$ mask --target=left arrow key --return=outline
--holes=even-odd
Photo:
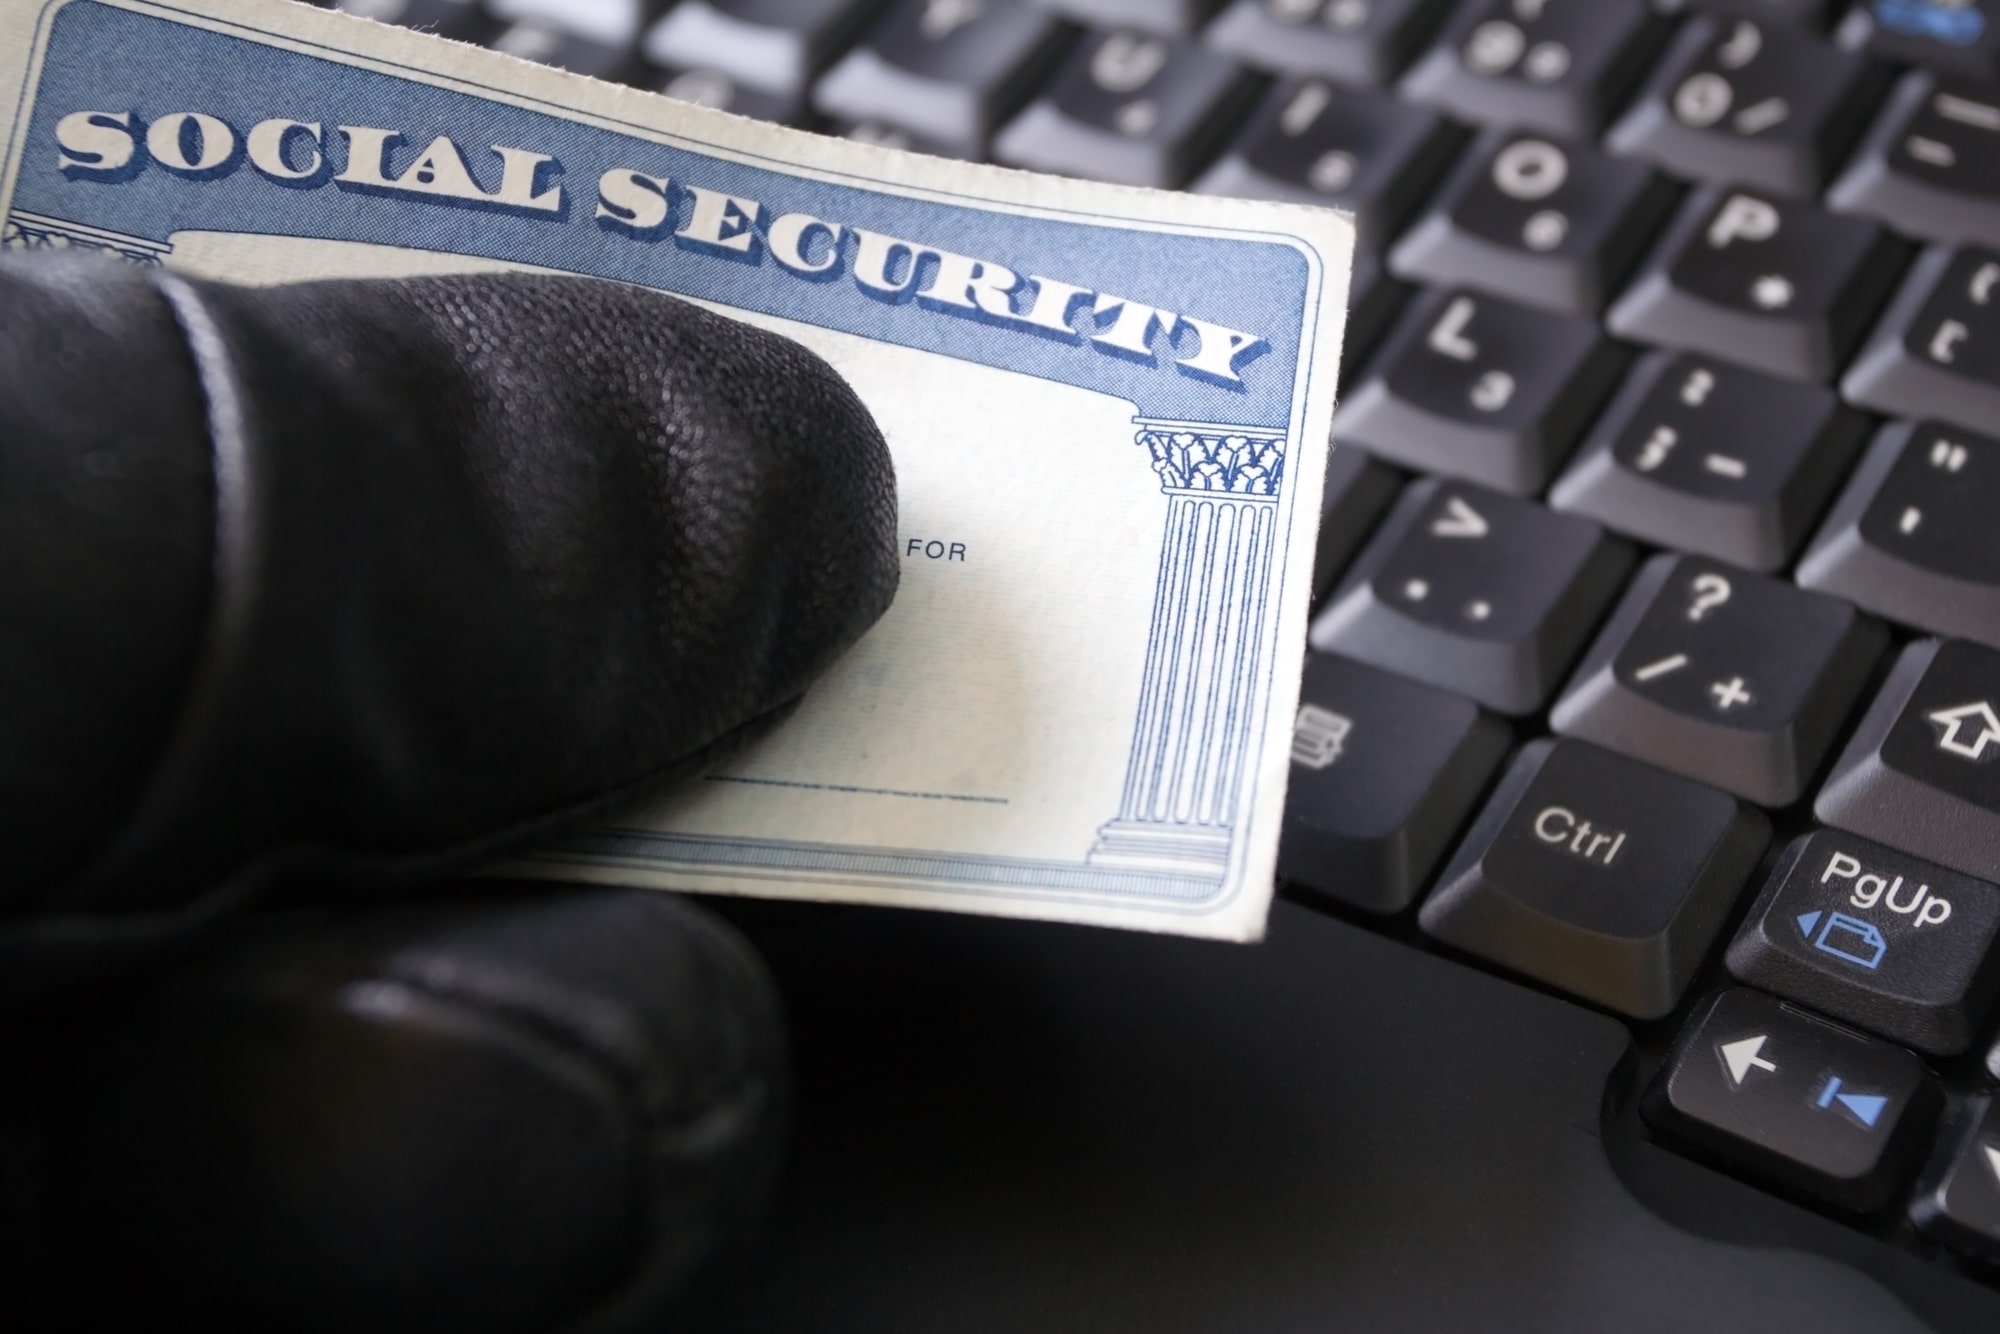
[[[1761,1054],[1769,1039],[1767,1034],[1760,1034],[1718,1043],[1716,1048],[1733,1085],[1741,1088],[1754,1069],[1777,1073],[1778,1067]]]
[[[1867,1214],[1888,1205],[1908,1179],[1937,1114],[1940,1093],[1918,1059],[1899,1047],[1834,1025],[1755,991],[1739,989],[1723,992],[1696,1010],[1640,1105],[1646,1122],[1748,1172],[1843,1210]]]

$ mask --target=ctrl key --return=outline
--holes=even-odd
[[[1680,1137],[1729,1162],[1840,1209],[1861,1213],[1878,1211],[1894,1197],[1929,1135],[1941,1095],[1919,1061],[1903,1049],[1857,1033],[1750,990],[1724,991],[1695,1012],[1641,1103],[1642,1116],[1653,1127]]]

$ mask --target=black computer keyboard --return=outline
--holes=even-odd
[[[1626,1017],[1633,1026],[1642,1132],[1904,1248],[2000,1282],[2000,361],[2000,0],[952,0],[341,0],[341,7],[753,116],[924,151],[1139,185],[1332,204],[1354,212],[1361,233],[1292,780],[1280,876],[1289,895]]]

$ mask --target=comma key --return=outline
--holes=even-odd
[[[2000,953],[1993,946],[2000,924],[2000,889],[1843,832],[1818,830],[1789,847],[1726,954],[1733,976],[1932,1055],[1955,1055],[1969,1048],[2000,990]]]
[[[1613,1010],[1641,1019],[1659,1018],[1675,1006],[1769,840],[1769,824],[1760,813],[1724,793],[1574,741],[1541,741],[1528,745],[1511,765],[1419,913],[1423,930],[1442,941]]]
[[[1591,523],[1465,485],[1427,480],[1409,486],[1310,628],[1313,648],[1353,657],[1474,699],[1503,713],[1519,715],[1539,709],[1631,566],[1631,550]]]

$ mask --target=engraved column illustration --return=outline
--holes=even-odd
[[[105,252],[130,262],[146,266],[159,266],[171,247],[159,242],[16,209],[0,225],[0,251],[73,250]]]
[[[1263,632],[1277,533],[1285,444],[1282,432],[1248,428],[1141,420],[1137,441],[1149,450],[1168,502],[1151,633],[1119,817],[1102,827],[1090,863],[1221,876],[1227,862],[1245,775],[1244,757],[1260,713],[1256,696],[1264,687]]]

